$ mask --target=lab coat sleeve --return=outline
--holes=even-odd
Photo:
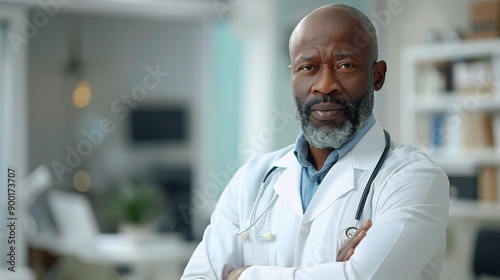
[[[226,275],[231,271],[243,265],[241,250],[241,239],[235,236],[238,221],[237,208],[234,202],[236,197],[239,195],[237,187],[241,172],[240,169],[229,183],[222,194],[211,217],[210,224],[206,229],[204,233],[203,238],[190,259],[180,280],[223,280]]]
[[[384,186],[373,195],[373,207],[374,211],[373,224],[349,261],[324,263],[307,267],[277,267],[253,266],[245,270],[239,280],[271,279],[286,279],[295,280],[318,279],[404,279],[414,280],[425,274],[425,279],[439,279],[440,252],[444,252],[446,244],[446,224],[448,215],[449,185],[447,177],[443,171],[431,164],[425,159],[420,159],[401,167],[390,168],[389,174],[379,175],[377,183]],[[426,275],[426,270],[432,271]]]

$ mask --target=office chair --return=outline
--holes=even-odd
[[[496,276],[500,277],[500,229],[490,229],[484,228],[479,230],[476,239],[476,245],[474,255],[473,267],[474,273],[476,277],[483,276]]]

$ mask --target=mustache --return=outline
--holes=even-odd
[[[318,97],[308,101],[301,106],[302,108],[301,112],[307,116],[311,115],[311,108],[315,105],[321,103],[335,103],[340,105],[344,107],[347,111],[350,114],[354,113],[355,109],[355,108],[354,104],[345,100],[329,95],[323,95],[325,96]]]

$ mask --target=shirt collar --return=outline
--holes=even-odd
[[[364,125],[361,128],[357,134],[347,142],[337,149],[332,151],[325,162],[324,166],[329,166],[327,165],[333,164],[339,160],[351,150],[361,139],[375,123],[375,119],[372,113]],[[312,167],[312,165],[308,159],[308,155],[309,151],[307,142],[302,131],[301,131],[298,136],[296,140],[294,150],[294,154],[300,164],[304,167]]]

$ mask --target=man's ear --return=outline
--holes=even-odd
[[[373,65],[374,88],[377,91],[381,89],[384,84],[385,80],[386,70],[387,72],[387,66],[385,61],[382,60],[377,62]]]

